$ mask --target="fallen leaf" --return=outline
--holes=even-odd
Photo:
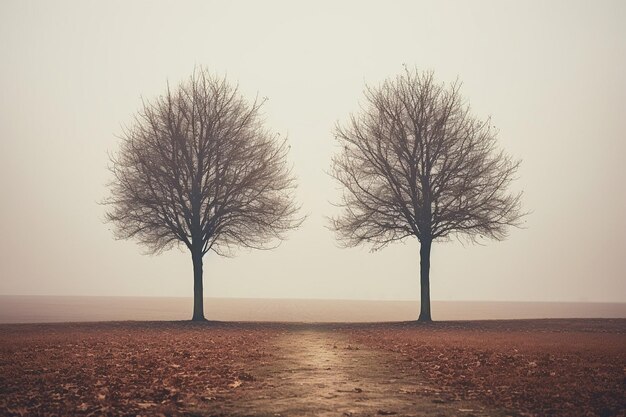
[[[242,381],[238,379],[237,379],[232,382],[232,383],[227,386],[234,389],[242,385]]]

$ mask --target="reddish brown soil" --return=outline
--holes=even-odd
[[[270,360],[272,356],[267,343],[278,330],[266,328],[261,333],[250,326],[235,326],[216,324],[123,322],[117,323],[14,325],[0,326],[0,416],[141,415],[192,415],[196,405],[211,401],[230,390],[229,386],[252,378],[246,371],[248,365]]]
[[[515,411],[524,415],[551,416],[626,416],[626,320],[615,320],[533,320],[436,323],[432,325],[406,323],[382,326],[378,325],[349,330],[352,342],[394,353],[398,366],[429,382],[445,401],[476,400],[485,405]]]
[[[534,320],[530,321],[439,323],[425,326],[412,323],[358,325],[301,325],[234,323],[97,323],[0,326],[0,415],[59,416],[73,415],[262,416],[289,415],[350,416],[383,415],[461,416],[550,415],[563,416],[626,415],[626,320]]]

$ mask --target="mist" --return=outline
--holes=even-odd
[[[419,244],[412,238],[371,254],[367,248],[340,249],[326,219],[336,213],[338,186],[328,174],[331,158],[338,150],[332,132],[335,124],[358,110],[365,84],[374,85],[402,71],[402,64],[433,71],[439,82],[462,81],[462,93],[478,117],[490,117],[499,130],[498,145],[522,162],[515,188],[524,192],[523,205],[530,212],[522,229],[513,229],[505,242],[435,242],[432,252],[431,287],[433,300],[626,302],[625,218],[626,200],[624,163],[626,121],[622,115],[626,94],[625,6],[623,2],[471,2],[396,2],[392,8],[377,2],[307,3],[186,2],[176,7],[166,2],[4,2],[0,6],[0,88],[0,186],[4,192],[0,209],[0,294],[185,297],[192,295],[191,258],[186,251],[174,249],[158,256],[145,256],[145,249],[133,242],[114,240],[100,203],[107,195],[109,154],[118,151],[123,126],[128,125],[142,101],[163,94],[168,84],[177,85],[200,64],[237,84],[248,99],[268,96],[264,111],[267,125],[289,137],[289,157],[298,183],[297,198],[308,220],[277,249],[270,251],[239,250],[233,258],[221,258],[211,252],[205,258],[205,293],[206,297],[413,300],[419,299]]]

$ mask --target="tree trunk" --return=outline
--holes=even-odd
[[[192,321],[205,321],[203,303],[203,266],[202,253],[193,252],[192,255],[194,275],[194,304]]]
[[[430,259],[431,245],[432,241],[429,239],[422,239],[420,247],[420,276],[421,298],[421,303],[420,314],[418,320],[420,322],[432,322],[430,300],[430,285],[429,281]]]

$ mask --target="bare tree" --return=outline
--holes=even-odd
[[[459,83],[448,85],[435,83],[432,73],[406,69],[403,74],[388,80],[376,88],[365,88],[366,101],[358,115],[352,115],[347,123],[336,126],[336,136],[343,149],[333,160],[332,175],[343,185],[342,214],[331,221],[345,247],[368,243],[376,250],[392,242],[414,235],[420,242],[421,321],[431,321],[429,272],[432,240],[463,234],[473,241],[483,236],[499,240],[506,238],[508,226],[519,226],[523,215],[520,202],[522,195],[506,191],[520,164],[496,148],[496,132],[489,119],[482,121],[472,116],[459,91]]]
[[[112,158],[111,170],[115,179],[110,183],[111,196],[104,202],[111,207],[106,216],[114,224],[117,238],[133,238],[147,246],[152,253],[159,253],[177,245],[183,245],[191,252],[194,274],[194,297],[193,320],[204,320],[203,303],[203,256],[211,250],[220,255],[231,255],[234,247],[265,249],[272,242],[281,241],[287,231],[298,226],[302,220],[295,217],[298,208],[293,204],[292,193],[295,183],[285,159],[289,148],[286,141],[263,126],[259,112],[264,100],[248,103],[225,78],[217,78],[200,68],[189,79],[173,91],[168,86],[166,94],[143,104],[130,127],[124,130],[120,152]]]

